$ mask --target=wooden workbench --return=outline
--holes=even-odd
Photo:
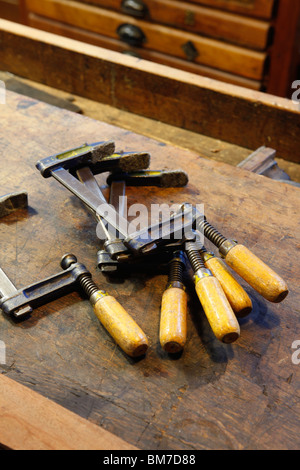
[[[126,357],[99,323],[88,300],[76,292],[37,309],[27,321],[16,323],[4,316],[0,316],[0,340],[6,343],[6,365],[0,365],[1,373],[123,439],[139,449],[170,449],[185,450],[210,449],[297,449],[300,443],[300,408],[299,404],[300,366],[292,363],[292,343],[300,338],[299,309],[299,265],[297,257],[300,248],[298,223],[299,189],[220,163],[201,158],[198,154],[160,143],[142,136],[9,92],[6,105],[1,105],[0,149],[1,153],[1,190],[3,194],[16,190],[28,190],[29,208],[0,220],[1,247],[0,266],[19,288],[58,272],[61,255],[71,251],[90,269],[96,282],[115,296],[134,317],[150,338],[150,348],[146,356],[137,361]],[[143,150],[152,153],[151,168],[182,168],[189,172],[190,182],[184,189],[128,188],[129,205],[138,201],[144,204],[188,201],[194,203],[204,203],[208,219],[226,235],[244,243],[281,275],[289,284],[290,294],[282,304],[270,304],[243,283],[253,300],[254,308],[251,316],[240,321],[242,337],[233,345],[224,345],[214,338],[194,292],[192,280],[188,281],[189,307],[187,344],[182,355],[173,357],[162,351],[158,338],[160,300],[166,284],[166,276],[160,272],[133,272],[125,279],[106,279],[96,268],[96,254],[100,246],[94,221],[77,199],[52,179],[44,180],[35,167],[36,160],[86,142],[113,138],[118,150]],[[98,180],[104,185],[104,176]]]

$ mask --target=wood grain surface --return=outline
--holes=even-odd
[[[100,427],[58,405],[52,401],[1,374],[0,379],[0,448],[15,450],[129,450],[138,450],[134,447],[129,445],[124,441]]]
[[[31,12],[28,16],[28,25],[35,28],[45,31],[81,41],[86,43],[123,53],[128,52],[133,53],[142,59],[176,68],[215,79],[256,90],[260,90],[262,85],[260,81],[250,79],[229,73],[172,56],[143,48],[134,47],[119,40],[88,31],[37,15]]]
[[[260,52],[220,41],[177,29],[132,18],[122,14],[77,2],[61,0],[46,0],[42,2],[35,0],[26,0],[29,11],[45,17],[107,36],[118,39],[118,29],[121,25],[129,23],[142,29],[145,36],[142,47],[184,59],[188,58],[183,47],[187,42],[192,42],[197,49],[197,53],[194,61],[201,64],[236,74],[250,79],[259,80],[263,78],[264,69],[267,56],[265,52]]]
[[[218,39],[222,39],[234,43],[251,48],[262,50],[267,46],[270,23],[233,14],[226,12],[189,3],[180,2],[171,0],[148,0],[144,3],[147,9],[144,19],[154,23],[167,25],[184,30],[190,31]],[[80,0],[80,3],[94,4],[104,8],[112,9],[118,12],[126,13],[122,7],[122,3],[118,0]],[[128,15],[129,23],[132,15]]]
[[[135,319],[149,337],[150,347],[145,357],[137,360],[126,357],[99,323],[88,300],[77,291],[37,309],[29,320],[19,323],[0,315],[0,340],[6,344],[6,363],[0,366],[0,372],[109,431],[140,449],[298,449],[300,444],[299,365],[292,362],[293,342],[300,339],[299,312],[299,222],[297,213],[300,194],[298,189],[225,164],[204,159],[196,153],[163,144],[134,133],[53,107],[13,93],[7,93],[7,104],[0,107],[1,190],[3,194],[16,190],[29,190],[29,208],[1,219],[0,226],[1,248],[0,265],[18,288],[58,272],[60,257],[67,252],[72,252],[90,269],[97,284],[114,296]],[[96,268],[96,253],[100,246],[94,220],[80,203],[54,180],[44,180],[35,168],[36,160],[86,142],[113,138],[118,150],[143,150],[152,154],[151,168],[182,168],[189,172],[190,182],[184,189],[127,188],[128,203],[170,203],[186,201],[205,204],[207,218],[226,235],[244,244],[265,261],[287,281],[291,293],[282,304],[269,304],[242,281],[253,302],[253,311],[248,318],[240,320],[241,338],[232,345],[221,344],[213,335],[197,299],[190,271],[186,273],[188,300],[187,341],[183,354],[172,356],[163,351],[159,343],[159,309],[167,278],[164,272],[146,271],[127,273],[127,278],[107,279]],[[104,174],[98,181],[104,185]]]
[[[4,70],[43,84],[129,112],[174,126],[228,142],[253,150],[263,145],[276,149],[278,157],[291,161],[299,162],[300,135],[299,131],[300,117],[298,104],[289,100],[210,79],[191,73],[143,60],[53,34],[0,19],[0,44],[6,44],[0,51],[0,68]]]

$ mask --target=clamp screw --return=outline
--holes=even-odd
[[[182,251],[176,251],[178,252],[174,252],[174,254],[173,258],[170,262],[170,268],[168,280],[168,285],[173,287],[177,287],[184,288],[183,278],[183,274],[185,267],[185,263],[184,256]]]
[[[199,247],[197,246],[197,242],[187,242],[185,245],[185,250],[186,254],[195,273],[200,270],[205,268],[204,262],[199,252]]]
[[[200,232],[204,234],[206,238],[208,238],[213,244],[219,248],[226,240],[227,242],[227,238],[225,237],[220,233],[206,220],[205,216],[200,220],[199,219],[198,224],[197,228]]]

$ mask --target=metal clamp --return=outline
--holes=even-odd
[[[30,314],[34,308],[66,293],[77,283],[81,276],[90,274],[84,265],[77,262],[77,258],[73,255],[64,255],[61,261],[61,265],[64,271],[58,273],[41,281],[19,290],[12,283],[3,270],[0,269],[0,308],[8,315],[12,315],[16,318],[22,318]]]

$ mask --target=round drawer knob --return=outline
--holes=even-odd
[[[146,42],[146,37],[142,30],[138,27],[134,25],[128,24],[121,24],[117,29],[117,33],[122,41],[133,46],[140,47]]]
[[[121,9],[124,13],[137,17],[141,18],[145,17],[148,12],[148,8],[142,0],[123,0],[121,4]]]

